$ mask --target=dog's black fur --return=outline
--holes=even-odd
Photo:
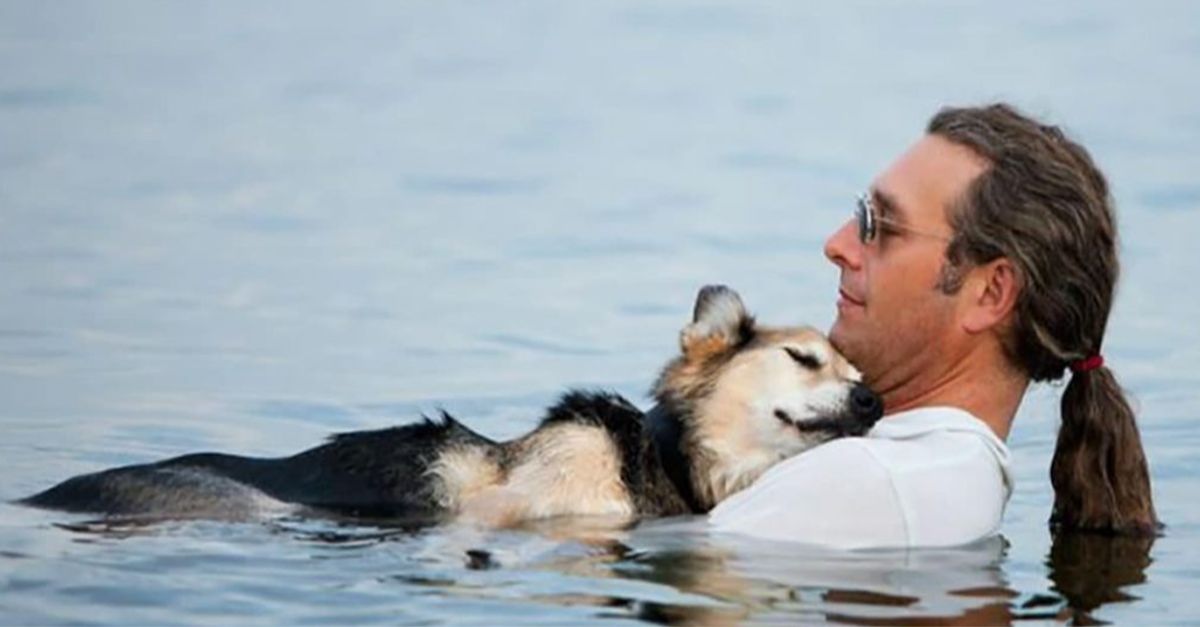
[[[46,490],[17,502],[27,505],[68,511],[95,512],[113,516],[150,514],[187,515],[190,508],[217,500],[229,502],[228,515],[237,516],[240,493],[246,486],[283,502],[338,516],[435,521],[442,513],[426,475],[438,454],[456,445],[485,446],[505,468],[506,449],[444,413],[440,417],[405,426],[333,435],[327,443],[286,458],[255,458],[216,453],[190,454],[154,463],[121,467],[74,477]],[[644,414],[621,396],[609,393],[572,391],[549,409],[540,426],[571,422],[605,429],[621,454],[621,478],[633,497],[640,516],[674,515],[693,512],[663,469],[656,443],[643,422]]]

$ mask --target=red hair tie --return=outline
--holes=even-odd
[[[1073,372],[1078,373],[1087,372],[1098,368],[1104,365],[1104,359],[1100,354],[1096,354],[1087,358],[1070,363],[1069,367]]]

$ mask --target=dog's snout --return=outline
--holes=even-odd
[[[865,385],[857,384],[852,389],[850,395],[850,405],[855,416],[871,426],[883,416],[883,405],[879,396]]]

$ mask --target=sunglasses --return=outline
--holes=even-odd
[[[880,223],[892,229],[934,238],[949,243],[950,238],[939,234],[917,230],[888,219],[880,217],[871,196],[864,192],[857,197],[855,214],[860,242],[865,245],[870,243],[877,237]]]

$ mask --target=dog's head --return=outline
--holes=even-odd
[[[667,365],[655,385],[654,394],[660,404],[676,415],[684,426],[681,447],[692,463],[692,477],[697,496],[711,506],[748,485],[773,464],[823,442],[843,436],[864,434],[883,415],[880,398],[861,383],[861,375],[829,342],[823,334],[809,327],[767,327],[758,325],[747,312],[737,292],[723,286],[705,286],[697,296],[693,321],[681,331],[681,355]]]

